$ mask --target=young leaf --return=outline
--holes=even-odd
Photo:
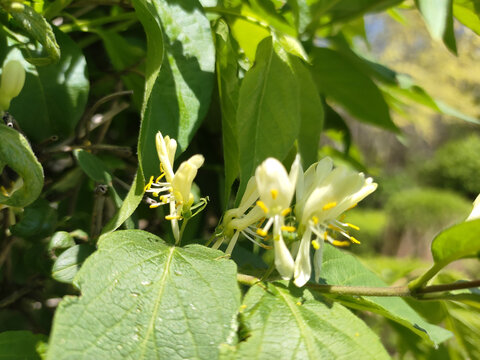
[[[80,351],[84,358],[98,359],[109,358],[130,358],[141,359],[156,358],[175,359],[198,358],[218,359],[219,345],[223,343],[234,345],[235,340],[237,310],[240,304],[240,294],[236,279],[236,267],[233,261],[225,259],[222,252],[196,245],[180,248],[167,245],[159,237],[143,231],[132,230],[116,232],[102,236],[99,241],[99,249],[86,260],[73,282],[83,294],[79,297],[67,297],[60,304],[55,315],[47,359],[69,359],[77,357]]]
[[[300,124],[300,109],[298,89],[298,84],[290,65],[286,54],[272,45],[272,38],[267,38],[260,43],[257,50],[255,65],[247,72],[240,88],[240,96],[237,114],[237,127],[240,163],[240,172],[241,186],[245,186],[259,164],[269,156],[284,159],[297,137]]]
[[[406,302],[399,298],[393,297],[360,297],[340,296],[335,299],[347,306],[353,308],[377,313],[401,324],[433,344],[438,344],[452,336],[450,332],[439,327],[429,324],[418,315]],[[324,249],[324,253],[321,276],[327,284],[336,285],[384,287],[388,285],[362,264],[354,257],[346,253],[331,246],[327,245]]]
[[[210,25],[197,0],[182,0],[175,2],[163,0],[154,0],[149,8],[150,14],[163,24],[165,53],[162,67],[153,87],[151,95],[142,120],[138,150],[143,172],[146,178],[154,175],[158,176],[158,168],[159,162],[155,148],[155,136],[158,131],[177,140],[180,152],[185,150],[208,110],[214,80],[215,52]]]
[[[54,264],[52,268],[52,278],[60,282],[67,283],[72,283],[75,276],[78,272],[84,261],[95,251],[95,247],[87,244],[81,244],[79,245],[75,245],[66,250],[59,255]]]
[[[313,76],[320,91],[327,96],[332,98],[339,103],[354,116],[361,121],[375,125],[391,131],[398,132],[398,129],[392,121],[389,112],[388,106],[383,97],[381,92],[372,80],[359,68],[350,60],[335,50],[324,48],[317,48],[313,51],[314,61],[312,72]]]
[[[244,300],[245,309],[242,314],[242,318],[249,333],[245,341],[240,343],[235,359],[320,359],[324,358],[335,359],[388,359],[389,357],[375,333],[371,330],[357,317],[339,303],[329,301],[311,292],[305,288],[287,287],[285,282],[269,283],[266,287],[256,285],[250,288]]]
[[[7,57],[17,59],[23,63],[27,73],[25,85],[20,95],[12,100],[10,111],[16,119],[29,138],[35,141],[42,141],[53,135],[64,137],[70,136],[83,113],[87,101],[89,89],[89,81],[87,77],[87,66],[85,58],[76,43],[56,28],[55,33],[62,51],[62,55],[56,64],[45,66],[35,66],[26,62],[20,52],[14,48]]]
[[[23,183],[19,189],[13,189],[11,193],[7,194],[3,191],[0,191],[0,206],[5,205],[15,207],[25,207],[35,201],[42,191],[44,178],[43,169],[33,153],[27,140],[17,131],[0,123],[0,172],[7,165],[19,175],[22,179]]]
[[[7,331],[0,333],[0,357],[6,359],[19,359],[38,360],[42,359],[37,349],[48,339],[44,334],[34,334],[28,331]]]

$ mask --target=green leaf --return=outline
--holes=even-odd
[[[95,247],[91,245],[85,244],[81,244],[79,245],[75,245],[62,252],[56,260],[52,268],[52,278],[60,282],[67,283],[72,283],[73,279],[80,269],[85,260],[95,251]]]
[[[447,319],[446,323],[455,335],[462,350],[462,354],[465,359],[480,359],[480,348],[478,345],[480,342],[480,313],[476,309],[466,306],[459,307],[461,306],[450,305],[448,306]]]
[[[35,56],[38,54],[32,54],[25,59],[32,64],[40,66],[46,65],[58,62],[61,57],[60,48],[56,41],[56,35],[49,24],[43,16],[36,12],[29,6],[24,4],[24,10],[11,12],[10,14],[20,28],[24,31],[33,39],[39,42],[43,47],[44,52],[46,52],[47,57]],[[26,52],[31,53],[31,52],[27,47]]]
[[[260,285],[253,286],[245,296],[244,303],[245,308],[242,314],[242,319],[248,332],[247,340],[240,343],[235,359],[320,359],[324,358],[333,359],[390,359],[376,335],[357,317],[339,303],[332,302],[317,295],[305,288],[287,287],[283,282],[269,284],[264,287]]]
[[[133,213],[136,209],[140,203],[143,197],[144,193],[144,189],[145,183],[142,175],[139,168],[133,180],[132,185],[129,190],[121,206],[118,211],[115,215],[105,226],[102,230],[102,235],[113,231],[119,228]]]
[[[449,228],[438,234],[432,243],[432,253],[435,263],[444,266],[456,260],[468,258],[480,257],[480,219],[468,221]]]
[[[289,64],[287,55],[281,49],[275,48],[272,43],[272,38],[267,38],[259,44],[256,56],[256,63],[246,74],[241,86],[237,117],[237,128],[239,149],[241,186],[245,186],[257,166],[265,159],[270,156],[283,160],[296,139],[300,124],[300,108],[297,81]]]
[[[40,198],[25,208],[20,221],[11,227],[12,234],[13,234],[19,237],[28,238],[41,238],[49,235],[56,229],[58,215],[57,210],[51,207],[48,201],[42,198]]]
[[[331,98],[340,104],[355,117],[359,120],[391,131],[398,132],[398,129],[392,121],[389,112],[388,106],[383,97],[381,92],[372,80],[352,61],[335,50],[324,48],[317,48],[313,50],[314,62],[312,72],[317,86],[322,93]]]
[[[468,27],[477,34],[480,35],[480,5],[477,0],[453,0],[453,13],[456,18],[464,25]]]
[[[75,242],[72,235],[69,233],[65,231],[58,231],[53,234],[50,240],[48,248],[49,250],[62,249],[67,249],[75,245]]]
[[[426,23],[432,37],[436,40],[443,40],[445,44],[452,52],[456,54],[456,44],[453,29],[452,0],[415,0],[415,2]]]
[[[239,173],[239,158],[237,138],[236,113],[238,107],[238,103],[240,83],[238,77],[238,67],[236,53],[233,48],[232,41],[228,27],[223,20],[219,20],[215,29],[215,33],[217,61],[216,63],[218,87],[222,116],[222,131],[225,173],[225,196],[227,203],[232,185]]]
[[[311,74],[303,62],[293,57],[292,62],[293,68],[299,84],[300,112],[301,119],[298,140],[298,147],[302,158],[302,162],[305,169],[318,160],[318,151],[320,140],[320,135],[323,127],[324,119],[324,111],[321,99],[319,95],[318,90],[312,78]]]
[[[223,343],[234,345],[236,338],[236,317],[240,302],[240,294],[236,279],[236,267],[233,261],[224,258],[224,253],[198,245],[190,245],[184,248],[169,246],[153,234],[137,230],[115,232],[101,237],[98,250],[88,258],[75,278],[74,283],[83,294],[79,297],[66,297],[56,310],[47,359],[66,359],[87,358],[91,359],[118,358],[147,359],[155,358],[170,359],[218,359],[219,345]]]
[[[0,206],[5,205],[15,207],[25,207],[35,201],[40,194],[43,187],[44,176],[42,167],[33,153],[27,140],[17,131],[0,123],[0,173],[6,165],[13,169],[22,179],[23,183],[20,188],[14,189],[7,196],[0,190]]]
[[[28,331],[8,331],[0,333],[0,357],[4,359],[40,360],[41,358],[37,350],[48,338],[42,334],[34,334]]]
[[[26,76],[25,85],[20,95],[12,100],[10,111],[16,119],[29,138],[38,142],[44,140],[53,135],[64,137],[70,136],[83,113],[87,100],[89,89],[89,81],[87,77],[87,67],[85,58],[76,44],[66,35],[56,29],[55,33],[62,50],[62,56],[56,64],[45,66],[33,66],[25,61],[19,50],[13,49],[8,56],[9,59],[14,58],[22,62],[27,72]]]
[[[436,345],[447,339],[451,336],[450,332],[439,327],[429,324],[416,313],[406,302],[399,298],[393,297],[360,297],[340,296],[335,299],[342,302],[345,305],[351,308],[374,312],[401,324],[426,340]],[[355,257],[328,245],[324,249],[324,253],[322,269],[320,276],[327,284],[334,285],[358,286],[386,287],[388,285],[358,261]]]
[[[210,24],[197,0],[180,0],[173,2],[162,0],[154,0],[150,9],[151,15],[161,22],[164,32],[165,54],[161,70],[155,82],[142,122],[140,134],[138,151],[143,173],[146,178],[159,173],[158,167],[159,163],[155,147],[155,135],[159,131],[176,139],[179,146],[179,152],[184,152],[207,112],[214,82],[215,52]]]

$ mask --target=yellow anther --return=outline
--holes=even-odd
[[[302,304],[299,300],[296,304],[296,305],[301,306]]]
[[[315,225],[316,225],[320,222],[319,221],[318,217],[314,215],[313,217],[312,215],[312,220]]]
[[[276,241],[279,241],[280,240],[280,236],[278,235],[276,235],[272,238]]]
[[[356,244],[361,244],[361,242],[354,237],[352,236],[349,237],[349,238],[351,241],[352,242]]]
[[[159,197],[159,200],[163,203],[167,203],[168,201],[166,196],[164,195],[163,195]]]
[[[265,230],[258,228],[256,231],[257,234],[263,237],[267,236],[267,232]]]
[[[339,231],[339,232],[343,230],[338,227],[331,224],[329,224],[328,227],[329,228],[335,231]]]
[[[181,216],[179,215],[169,215],[165,216],[165,219],[168,220],[180,220],[181,218]]]
[[[291,208],[288,208],[284,209],[281,213],[281,215],[285,217],[286,216],[291,212]]]
[[[156,208],[162,205],[161,203],[155,203],[153,204],[152,204],[148,207],[151,208]]]
[[[347,226],[353,229],[358,231],[359,230],[361,229],[359,227],[355,225],[350,223],[346,223]]]
[[[327,241],[328,239],[328,233],[326,230],[323,235],[324,237],[324,241]]]
[[[284,231],[291,232],[295,232],[296,230],[297,229],[293,226],[281,226],[281,230]]]
[[[311,243],[313,247],[315,250],[319,250],[320,246],[320,245],[317,240],[313,240]]]
[[[156,178],[155,182],[158,183],[165,175],[165,173],[162,173],[161,175]]]
[[[263,248],[267,250],[270,250],[274,248],[271,246],[266,245],[261,243],[258,244],[258,245]]]
[[[278,190],[274,189],[272,189],[270,190],[272,198],[275,200],[277,198],[278,194]]]
[[[349,241],[344,241],[334,240],[330,243],[332,243],[332,245],[340,247],[347,247],[351,244],[350,243]]]
[[[247,307],[247,305],[243,304],[240,306],[240,310],[245,310]]]
[[[154,192],[153,191],[152,196],[157,197],[159,196],[159,193],[158,192]]]
[[[263,201],[259,200],[256,202],[257,206],[258,206],[266,213],[270,212],[269,211],[269,210]]]
[[[145,186],[144,191],[146,191],[150,189],[152,184],[153,184],[153,180],[154,178],[155,177],[151,176],[148,182]]]
[[[329,210],[335,207],[336,205],[337,207],[337,202],[330,202],[323,206],[322,210]]]

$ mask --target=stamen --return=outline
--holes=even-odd
[[[150,189],[152,184],[153,184],[153,180],[154,178],[155,177],[151,176],[147,184],[145,185],[144,190],[145,191],[149,190]]]
[[[326,230],[323,235],[324,239],[324,241],[327,241],[328,239],[328,233]]]
[[[320,245],[317,240],[313,240],[311,243],[313,247],[315,250],[319,250],[320,246]]]
[[[331,241],[332,245],[340,247],[346,247],[350,245],[350,242],[348,241],[341,241],[337,240],[333,240]]]
[[[323,206],[322,210],[326,211],[327,210],[334,208],[336,205],[337,207],[337,202],[330,202]]]
[[[288,208],[284,209],[281,213],[281,215],[285,217],[287,215],[291,212],[291,208]]]
[[[331,224],[328,224],[328,228],[329,228],[335,231],[339,232],[343,232],[344,231],[340,228]]]
[[[156,208],[164,204],[160,203],[154,203],[150,205],[149,208]]]
[[[278,194],[278,190],[274,189],[272,189],[270,190],[272,198],[275,200],[277,198]]]
[[[349,237],[349,238],[353,243],[357,244],[361,244],[361,242],[354,237],[352,236]]]
[[[315,226],[316,225],[317,225],[319,221],[318,217],[314,215],[313,217],[312,215],[312,220]]]
[[[4,186],[0,186],[0,191],[4,196],[9,197],[9,195],[7,191]]]
[[[168,220],[180,220],[181,218],[181,216],[179,215],[169,215],[165,216],[165,219]]]
[[[258,228],[256,231],[257,234],[263,237],[267,236],[268,233],[265,230]]]
[[[358,231],[359,230],[361,229],[357,226],[353,224],[349,223],[345,223],[345,225],[353,229]]]
[[[263,201],[259,200],[255,203],[266,213],[270,212],[269,211],[268,207],[267,207]]]
[[[157,197],[159,196],[159,193],[158,192],[154,192],[153,191],[152,196]]]
[[[284,231],[291,232],[295,232],[296,230],[297,229],[293,226],[281,226],[281,230]]]
[[[155,183],[158,183],[165,175],[164,171],[161,175],[156,178]]]

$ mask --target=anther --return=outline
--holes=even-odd
[[[150,205],[149,208],[156,208],[162,205],[162,203],[154,203]]]
[[[352,236],[349,237],[349,238],[351,241],[352,242],[356,244],[360,244],[361,242],[354,237]]]
[[[330,202],[323,206],[322,210],[329,210],[335,207],[336,205],[337,207],[337,202]]]
[[[179,215],[169,215],[165,216],[165,219],[168,220],[180,220],[181,218],[181,216]]]
[[[265,205],[263,201],[259,200],[256,202],[257,206],[258,206],[266,213],[270,212],[269,211],[268,207]]]
[[[287,215],[291,212],[291,208],[288,208],[284,209],[281,213],[281,215],[285,217]]]
[[[275,200],[277,198],[278,194],[278,190],[274,189],[272,189],[270,190],[272,198]]]
[[[293,226],[287,226],[283,225],[285,226],[281,226],[281,230],[284,231],[291,232],[295,232],[296,230],[297,229]]]
[[[346,247],[350,245],[350,242],[349,241],[345,241],[333,240],[332,242],[331,240],[332,245],[340,247]]]
[[[257,234],[263,237],[267,236],[267,232],[265,230],[258,228],[256,231]]]
[[[315,250],[319,250],[320,246],[320,245],[317,240],[313,240],[311,243],[313,247]]]
[[[346,223],[345,225],[353,229],[358,231],[359,230],[361,229],[359,227],[355,225],[350,223]]]
[[[319,221],[318,217],[316,216],[312,216],[312,220],[315,225],[317,225]]]

